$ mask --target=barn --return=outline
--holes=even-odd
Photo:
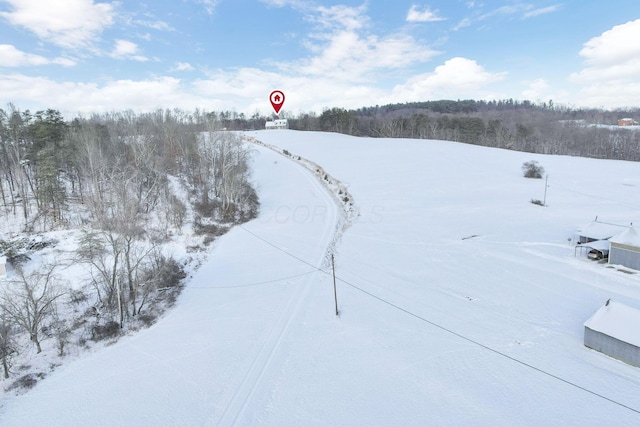
[[[640,311],[636,309],[614,301],[608,300],[591,318],[584,323],[584,345],[595,350],[634,366],[640,367],[640,328],[636,328],[640,321]]]
[[[632,227],[615,236],[610,239],[609,262],[610,264],[621,265],[631,269],[640,270],[640,235],[634,227]]]

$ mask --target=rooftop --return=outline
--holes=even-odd
[[[636,326],[640,324],[640,310],[636,309],[615,301],[608,300],[606,304],[599,309],[593,316],[584,323],[584,326],[594,331],[600,332],[627,343],[640,347],[640,329]]]
[[[597,240],[605,240],[617,235],[629,227],[626,226],[613,224],[596,221],[594,221],[589,224],[579,229],[578,232],[579,235],[591,238]]]
[[[640,235],[635,228],[631,227],[630,228],[616,235],[610,239],[610,242],[625,245],[631,246],[640,247]]]

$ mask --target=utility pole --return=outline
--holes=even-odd
[[[339,316],[337,296],[336,279],[335,272],[334,255],[332,252],[331,258],[333,274],[334,295],[335,303],[335,310],[336,316]]]
[[[547,207],[546,206],[546,202],[547,190],[548,184],[547,186],[548,179],[548,175],[549,174],[545,175],[545,188],[544,195],[543,206]]]

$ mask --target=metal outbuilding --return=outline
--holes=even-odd
[[[612,357],[640,368],[640,329],[636,326],[640,324],[640,311],[636,309],[615,301],[608,300],[591,318],[584,323],[584,345]]]
[[[625,231],[613,237],[609,240],[610,244],[609,257],[609,264],[621,265],[631,269],[640,270],[640,235],[633,226]]]

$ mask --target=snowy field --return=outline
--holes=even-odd
[[[289,158],[257,145],[253,164],[262,204],[260,217],[217,240],[207,261],[188,284],[174,309],[153,327],[61,367],[23,396],[7,397],[0,409],[1,426],[373,426],[478,425],[482,426],[601,425],[631,426],[640,425],[640,370],[583,346],[583,323],[610,298],[640,310],[640,274],[629,274],[575,256],[570,239],[577,228],[596,218],[620,224],[640,223],[640,163],[536,155],[439,141],[356,138],[337,134],[287,131],[259,131],[247,135],[290,152]],[[343,212],[315,175],[290,158],[309,158],[347,186],[360,215],[334,247],[335,233]],[[550,175],[546,208],[529,203],[544,196],[544,180],[523,179],[520,165],[537,159]],[[326,254],[334,249],[340,317],[335,316],[333,285]]]

